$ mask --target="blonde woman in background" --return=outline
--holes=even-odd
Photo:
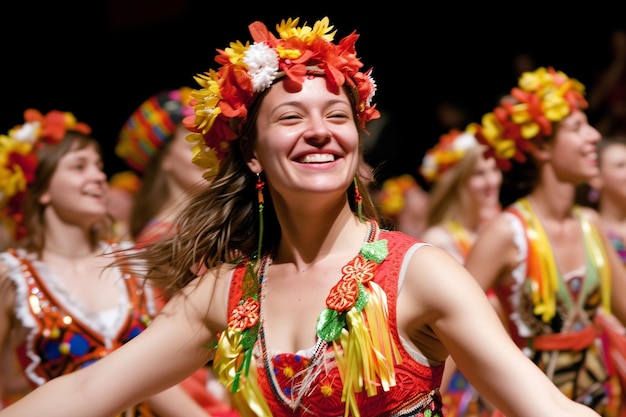
[[[500,212],[499,194],[503,175],[493,159],[483,157],[485,147],[480,145],[469,131],[452,129],[447,133],[442,135],[437,144],[426,152],[419,170],[422,176],[432,185],[429,191],[430,203],[427,212],[427,227],[421,239],[445,250],[453,256],[462,265],[481,227],[496,214]],[[442,382],[442,394],[448,416],[468,417],[489,414],[492,408],[482,400],[476,391],[458,370],[450,356],[447,361]],[[497,310],[497,300],[490,293],[490,300]]]
[[[479,144],[470,132],[454,129],[441,136],[439,142],[425,154],[420,170],[421,175],[432,184],[429,190],[429,202],[426,229],[421,238],[444,249],[454,256],[459,262],[463,263],[480,228],[496,214],[500,212],[499,194],[502,181],[502,173],[493,160],[483,156],[484,147]]]

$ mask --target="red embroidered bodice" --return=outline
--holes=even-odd
[[[144,330],[156,313],[154,302],[150,289],[142,287],[138,279],[125,270],[120,270],[120,278],[123,282],[120,292],[119,314],[116,328],[105,332],[98,325],[98,320],[89,320],[98,312],[87,312],[67,307],[68,295],[60,291],[59,283],[51,270],[44,264],[21,250],[11,250],[0,255],[2,260],[9,268],[9,277],[16,287],[16,302],[15,313],[27,334],[22,343],[16,346],[16,354],[28,382],[34,388],[56,377],[75,371],[91,364],[127,342]],[[154,415],[143,405],[136,409],[136,415],[147,416]]]
[[[441,415],[441,400],[438,392],[444,366],[430,367],[415,360],[405,348],[397,330],[396,315],[396,304],[401,267],[406,253],[414,244],[419,244],[418,240],[398,232],[381,231],[380,238],[388,240],[388,255],[378,268],[374,280],[386,292],[389,315],[389,324],[393,339],[400,351],[402,362],[395,367],[396,377],[396,385],[385,391],[381,388],[374,396],[368,397],[365,391],[356,394],[356,400],[362,417],[373,416],[432,416]],[[308,366],[310,358],[300,355],[288,353],[283,353],[271,357],[273,371],[278,385],[274,384],[260,355],[255,354],[258,372],[258,381],[264,396],[274,416],[343,416],[346,404],[341,400],[342,388],[342,381],[334,361],[330,359],[331,368],[321,372],[315,377],[314,388],[302,399],[299,407],[294,411],[282,399],[276,390],[281,390],[283,395],[289,398],[292,394],[293,377]],[[245,271],[245,267],[239,267],[234,272],[229,299],[229,309],[232,310],[242,297],[242,282]],[[332,356],[332,347],[328,347],[327,354]]]

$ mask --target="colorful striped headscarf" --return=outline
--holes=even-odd
[[[116,155],[123,159],[131,168],[140,174],[143,174],[148,164],[165,143],[171,139],[176,128],[185,116],[193,114],[193,109],[188,105],[191,89],[186,86],[179,89],[161,92],[152,96],[142,103],[132,114],[120,131],[115,151]]]

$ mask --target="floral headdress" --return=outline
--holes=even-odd
[[[118,172],[111,176],[109,183],[109,187],[112,189],[117,189],[125,191],[131,194],[137,194],[141,186],[141,180],[137,174],[133,171],[129,170]]]
[[[408,190],[419,187],[414,177],[409,174],[400,175],[400,176],[390,178],[384,181],[378,198],[380,203],[380,211],[383,216],[395,217],[405,208],[405,195]]]
[[[247,119],[249,106],[255,98],[279,79],[284,79],[287,90],[299,92],[307,75],[325,75],[328,89],[336,94],[344,84],[349,87],[356,102],[356,112],[360,127],[364,129],[366,122],[381,116],[371,103],[377,87],[371,75],[371,70],[359,72],[363,64],[356,56],[355,43],[359,36],[355,31],[336,44],[332,42],[336,33],[325,16],[311,27],[306,25],[297,28],[299,18],[283,20],[276,26],[278,37],[271,33],[262,22],[254,22],[248,26],[254,43],[231,42],[229,48],[219,50],[215,60],[222,67],[194,77],[202,89],[192,91],[190,104],[194,107],[195,115],[184,119],[185,126],[193,132],[187,139],[195,144],[193,152],[193,162],[206,170],[205,178],[211,178],[230,148],[230,142],[236,139]]]
[[[472,133],[468,131],[463,131],[453,128],[447,133],[441,135],[437,144],[426,152],[419,170],[420,174],[428,181],[432,183],[437,181],[444,172],[453,167],[464,157],[468,150],[478,145],[478,142]]]
[[[494,157],[499,167],[505,171],[511,169],[511,159],[523,163],[526,159],[526,155],[533,147],[533,141],[542,139],[551,136],[553,129],[553,124],[562,120],[571,114],[574,109],[586,109],[588,104],[584,97],[585,85],[550,67],[546,68],[541,67],[533,72],[526,72],[520,77],[518,86],[512,89],[510,95],[502,99],[499,106],[482,117],[481,124],[474,124],[469,127],[475,131],[476,139],[489,147],[485,155],[489,157]]]
[[[78,122],[72,113],[53,110],[44,115],[36,109],[27,109],[24,113],[24,124],[16,126],[5,135],[0,135],[0,217],[12,231],[13,237],[17,242],[27,235],[23,222],[23,202],[28,186],[34,181],[38,162],[37,151],[44,145],[54,145],[59,143],[63,138],[68,130],[75,130],[87,134],[91,134],[91,129],[87,124]]]

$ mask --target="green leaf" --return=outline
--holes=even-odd
[[[359,282],[358,285],[358,296],[354,306],[352,307],[354,308],[356,312],[361,312],[367,304],[369,300],[369,296],[365,289],[364,285],[363,284]]]
[[[326,308],[319,316],[317,322],[317,335],[323,340],[329,342],[339,337],[346,324],[345,314],[341,312],[341,314],[334,310]]]
[[[385,239],[374,241],[375,242],[364,243],[360,251],[364,258],[368,260],[373,261],[379,264],[387,257],[388,253],[387,240]]]
[[[242,337],[241,344],[245,351],[246,350],[251,349],[257,339],[259,328],[258,324],[242,331]]]

